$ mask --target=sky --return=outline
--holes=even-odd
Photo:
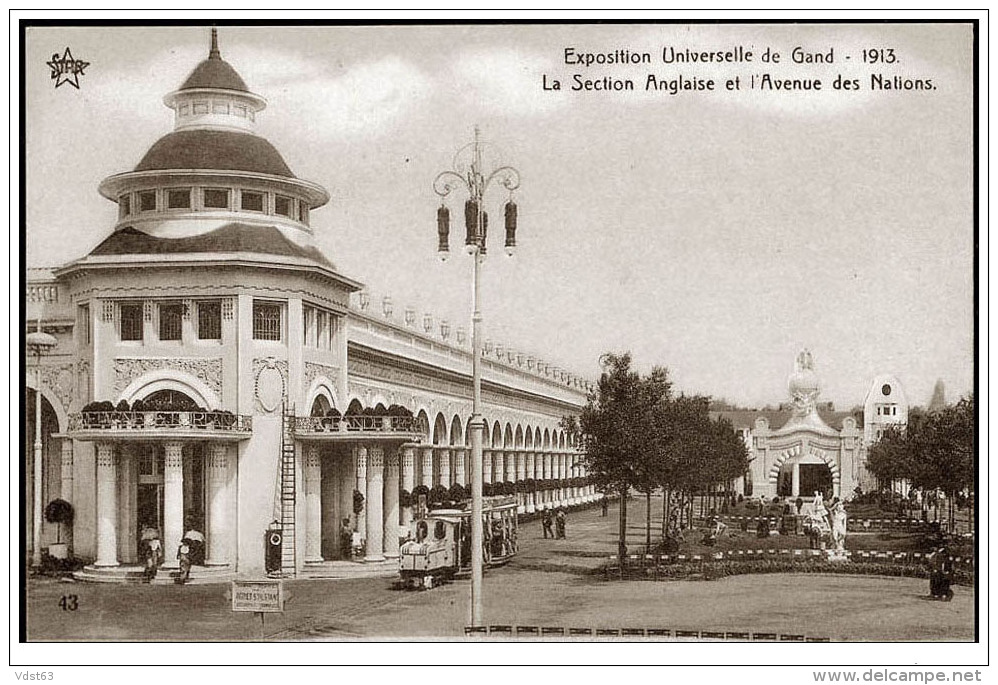
[[[297,176],[324,185],[332,199],[310,217],[316,241],[341,273],[366,283],[374,307],[390,294],[398,321],[407,305],[470,330],[471,259],[462,253],[461,196],[447,199],[452,215],[452,256],[445,264],[437,260],[434,180],[480,125],[491,163],[511,164],[520,172],[518,250],[511,260],[502,254],[500,216],[507,192],[494,186],[485,194],[494,229],[481,283],[485,338],[592,378],[604,351],[630,351],[639,370],[667,366],[677,388],[753,407],[783,402],[796,353],[810,348],[826,399],[845,409],[862,402],[876,373],[894,373],[914,404],[927,404],[937,378],[944,381],[950,401],[973,389],[973,79],[970,25],[550,25],[219,27],[221,54],[269,105],[258,117],[258,132],[276,146]],[[29,28],[25,53],[26,259],[29,267],[56,266],[84,255],[111,232],[117,207],[96,192],[102,178],[131,169],[158,138],[172,130],[173,113],[161,102],[208,53],[207,27]],[[752,63],[663,63],[663,47],[698,51],[752,50]],[[566,65],[565,48],[577,53],[649,52],[651,65]],[[75,88],[54,86],[46,62],[67,49],[89,64]],[[775,79],[821,79],[821,91],[750,90],[745,84],[766,74]],[[715,79],[715,91],[645,91],[648,74],[660,80]],[[932,91],[871,90],[870,74],[932,81]],[[634,91],[571,91],[574,73],[582,80],[631,79]],[[874,50],[893,50],[893,64],[864,64],[863,49]],[[832,63],[792,63],[795,46]],[[837,76],[857,81],[860,90],[835,90]],[[729,92],[725,83],[737,75],[741,88]],[[781,62],[761,61],[767,47]]]

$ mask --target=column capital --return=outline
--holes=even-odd
[[[228,468],[228,446],[224,443],[211,443],[209,447],[209,453],[207,461],[209,479],[225,481]]]
[[[405,447],[402,451],[402,462],[403,468],[410,469],[414,468],[415,458],[415,448],[411,447]]]
[[[381,476],[382,471],[384,464],[384,450],[376,447],[369,450],[367,460],[368,473],[372,476]]]
[[[116,466],[117,461],[113,443],[107,442],[99,442],[96,444],[97,460],[97,465],[100,467],[111,467]]]

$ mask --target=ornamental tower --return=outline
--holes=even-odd
[[[315,248],[309,222],[310,212],[328,202],[328,193],[319,185],[297,178],[271,143],[256,133],[257,117],[266,107],[266,99],[251,92],[234,68],[221,57],[216,29],[212,28],[209,54],[190,74],[179,89],[166,95],[163,102],[174,111],[174,130],[155,142],[132,171],[113,175],[100,183],[100,194],[118,204],[118,218],[113,234],[92,252],[92,256],[130,254],[140,252],[165,253],[230,252],[271,254],[298,258],[331,267],[327,259]]]

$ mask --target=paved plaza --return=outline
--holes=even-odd
[[[485,617],[488,624],[605,628],[664,628],[682,630],[790,633],[841,640],[973,640],[974,597],[972,588],[959,587],[951,604],[927,601],[927,581],[907,578],[774,574],[731,577],[715,581],[610,581],[591,573],[615,547],[617,524],[615,505],[604,519],[597,508],[569,514],[567,540],[543,540],[538,520],[521,525],[521,553],[509,566],[488,571],[485,577]],[[329,640],[391,638],[462,638],[468,610],[469,582],[463,579],[429,591],[397,591],[386,577],[343,580],[295,580],[285,582],[288,599],[285,615],[268,615],[264,626],[257,615],[231,612],[227,586],[160,586],[66,583],[48,579],[30,581],[28,593],[28,627],[30,640]],[[643,502],[636,500],[630,508],[630,536],[635,546],[643,540]],[[76,594],[78,609],[70,612],[59,607],[61,597]]]

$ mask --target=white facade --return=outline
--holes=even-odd
[[[182,536],[192,527],[206,536],[203,579],[261,575],[265,564],[264,534],[276,519],[287,543],[283,568],[293,573],[334,560],[375,563],[398,556],[398,540],[413,512],[402,501],[417,488],[464,486],[470,482],[467,428],[472,405],[470,340],[417,324],[413,316],[397,320],[387,305],[372,313],[361,283],[341,274],[315,247],[311,213],[329,200],[325,189],[294,176],[276,150],[253,132],[265,99],[252,93],[221,56],[213,37],[210,55],[165,102],[176,112],[175,129],[155,144],[135,169],[102,181],[99,192],[119,205],[119,218],[108,237],[88,255],[53,270],[29,273],[28,328],[41,316],[43,330],[56,335],[59,345],[43,358],[39,384],[29,370],[29,388],[40,387],[44,401],[43,502],[59,497],[73,503],[77,516],[69,534],[75,556],[93,562],[81,576],[93,580],[132,580],[139,560],[143,527],[154,527],[162,536],[169,567]],[[585,405],[588,382],[536,359],[490,349],[483,360],[486,483],[559,479],[537,492],[518,489],[522,512],[594,499],[592,487],[568,479],[584,476],[577,453],[559,423]],[[343,548],[344,518],[363,545],[360,557]],[[80,411],[94,401],[128,404],[122,412]],[[56,526],[42,521],[42,548],[55,542]],[[365,418],[330,418],[353,408],[369,410]],[[412,419],[387,417],[392,406],[410,411]]]

